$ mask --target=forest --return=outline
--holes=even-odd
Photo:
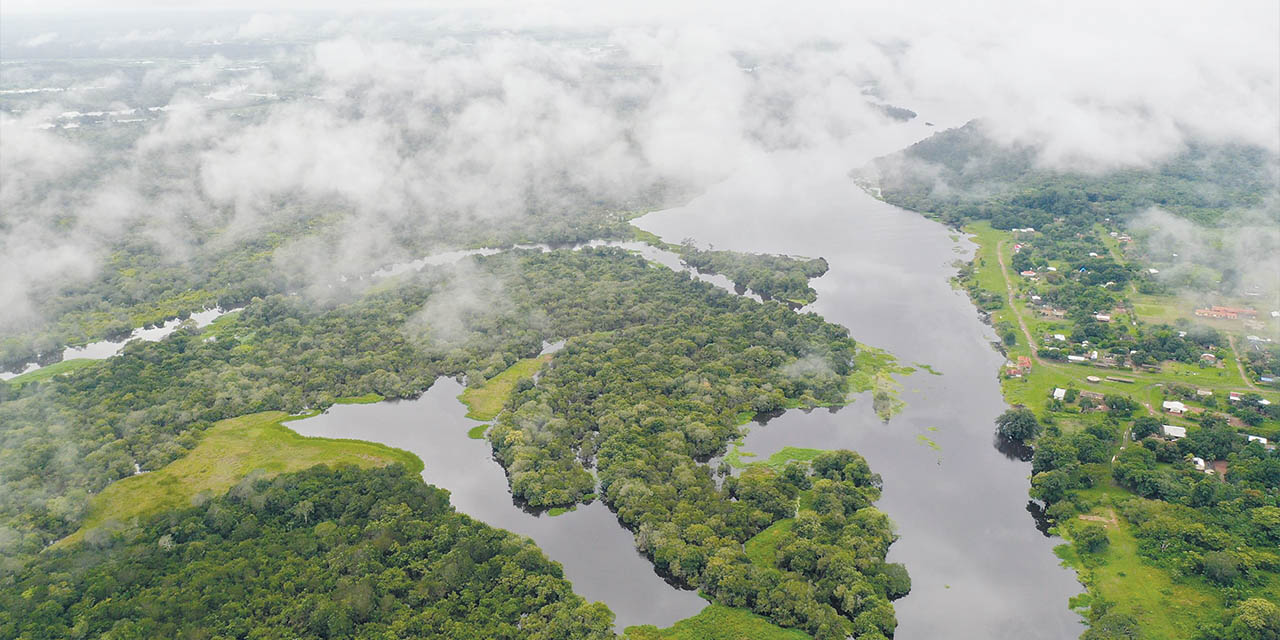
[[[77,637],[132,639],[199,637],[222,638],[517,638],[552,640],[612,638],[613,614],[601,603],[587,603],[574,593],[557,564],[548,560],[529,540],[475,521],[452,510],[447,492],[427,485],[400,467],[370,470],[318,467],[268,480],[247,478],[225,495],[199,505],[154,516],[95,545],[85,544],[46,552],[6,580],[0,591],[0,637],[34,639]]]
[[[1192,144],[1182,153],[1151,169],[1135,168],[1096,173],[1050,170],[1037,165],[1037,148],[1026,144],[1001,145],[985,132],[986,123],[979,120],[934,135],[899,152],[876,160],[874,166],[885,201],[935,216],[956,227],[966,221],[989,220],[995,229],[1042,228],[1061,218],[1076,226],[1088,226],[1108,218],[1122,222],[1154,205],[1204,225],[1224,224],[1241,211],[1262,207],[1276,187],[1273,155],[1263,148],[1239,145]]]
[[[490,437],[519,498],[534,506],[564,506],[597,493],[636,534],[639,546],[671,579],[821,637],[890,637],[896,624],[890,600],[905,594],[905,572],[883,560],[894,535],[888,519],[873,507],[880,483],[855,453],[833,454],[838,464],[785,474],[758,471],[719,485],[704,460],[737,434],[737,426],[753,413],[787,407],[845,403],[857,347],[845,329],[776,302],[754,302],[614,248],[567,251],[513,251],[398,277],[341,303],[319,304],[297,296],[267,295],[204,329],[182,328],[162,342],[130,343],[121,355],[44,380],[0,386],[0,482],[0,506],[8,571],[20,570],[41,549],[78,528],[90,497],[114,480],[164,465],[190,450],[214,421],[264,410],[300,411],[328,406],[337,398],[375,393],[387,398],[416,397],[439,376],[464,376],[475,386],[539,351],[544,341],[570,339],[535,385],[517,385]],[[814,496],[810,520],[822,527],[796,527],[797,543],[821,562],[759,566],[744,558],[741,544],[774,522],[795,516],[795,501],[805,491]],[[851,552],[843,542],[866,538]]]
[[[697,249],[691,242],[673,248],[678,252],[685,263],[704,273],[721,274],[729,278],[742,292],[748,290],[766,299],[776,299],[800,308],[815,301],[818,293],[807,282],[826,273],[829,267],[824,258],[804,259],[786,256]]]

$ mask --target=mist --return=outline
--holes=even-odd
[[[403,242],[404,230],[471,224],[501,225],[532,210],[624,209],[672,204],[653,193],[694,195],[761,157],[778,151],[822,153],[839,163],[859,156],[870,138],[896,125],[877,105],[906,106],[943,128],[981,117],[999,142],[1034,146],[1041,166],[1090,171],[1149,165],[1182,151],[1189,141],[1238,142],[1280,151],[1280,44],[1274,36],[1280,10],[1273,2],[1238,3],[1226,10],[1199,5],[1007,4],[834,5],[657,3],[638,8],[562,2],[436,8],[411,12],[308,12],[281,2],[274,11],[205,14],[167,10],[167,2],[141,3],[132,11],[87,15],[87,4],[6,2],[0,37],[0,303],[5,309],[0,330],[25,330],[42,322],[38,293],[96,277],[120,241],[143,238],[163,248],[167,260],[178,266],[206,247],[260,234],[298,216],[330,215],[328,233],[297,239],[276,251],[278,269],[320,291],[336,279],[447,247]]]

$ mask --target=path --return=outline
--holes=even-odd
[[[1000,267],[1001,273],[1006,285],[1007,302],[1025,337],[1033,357],[1039,365],[1044,366],[1038,354],[1038,347],[1029,330],[1022,315],[1018,310],[1015,304],[1014,289],[1004,257],[1003,252],[1005,240],[1001,239],[997,244],[995,250]]]
[[[1235,339],[1233,335],[1228,333],[1227,336],[1229,344],[1234,356],[1236,366],[1243,382],[1251,389],[1255,391],[1262,391],[1255,384],[1247,374],[1243,366],[1241,355],[1237,349]]]

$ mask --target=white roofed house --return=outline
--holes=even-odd
[[[1067,390],[1062,388],[1055,388],[1053,392],[1052,397],[1057,400],[1064,400],[1067,392]]]
[[[1180,415],[1186,412],[1187,408],[1185,404],[1179,401],[1169,401],[1167,400],[1162,402],[1162,409],[1170,413]]]
[[[1162,432],[1165,437],[1172,439],[1180,439],[1186,437],[1186,428],[1172,425],[1162,425]]]
[[[1268,444],[1267,438],[1255,435],[1245,434],[1246,440],[1251,443],[1256,442],[1265,446]]]

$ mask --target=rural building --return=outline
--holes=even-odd
[[[1213,390],[1203,389],[1197,389],[1196,394],[1200,397],[1210,397],[1214,395]]]
[[[1067,359],[1071,362],[1080,363],[1084,363],[1088,361],[1086,357],[1078,355],[1068,355]]]
[[[1195,316],[1224,319],[1238,319],[1242,317],[1252,318],[1256,317],[1257,311],[1251,308],[1239,308],[1220,306],[1215,305],[1207,308],[1200,308],[1195,310]]]
[[[1164,436],[1173,439],[1178,439],[1186,437],[1186,430],[1185,428],[1172,425],[1162,425],[1162,432]]]
[[[1102,322],[1111,322],[1111,316],[1106,314],[1096,314],[1094,317],[1097,321]]]
[[[1052,397],[1057,400],[1064,400],[1066,395],[1066,389],[1060,388],[1055,388],[1052,394]]]
[[[1230,391],[1228,397],[1229,401],[1234,402],[1238,402],[1242,397],[1242,393],[1235,391]]]
[[[1162,402],[1162,409],[1170,413],[1179,415],[1185,413],[1187,409],[1186,405],[1179,401],[1167,401]]]
[[[1265,446],[1268,444],[1268,440],[1266,438],[1254,435],[1246,434],[1245,435],[1247,442],[1257,442]]]
[[[1209,363],[1216,363],[1217,357],[1210,353],[1203,353],[1200,357],[1201,361]]]
[[[1197,457],[1192,457],[1192,462],[1196,469],[1201,471],[1205,471],[1207,466],[1206,462],[1203,458]]]
[[[1101,378],[1097,376],[1087,376],[1086,381],[1093,383],[1097,383],[1101,382]],[[1090,392],[1081,392],[1084,393],[1092,393]]]
[[[1121,383],[1132,384],[1136,381],[1134,379],[1121,377],[1117,376],[1107,376],[1106,379],[1107,381]]]

